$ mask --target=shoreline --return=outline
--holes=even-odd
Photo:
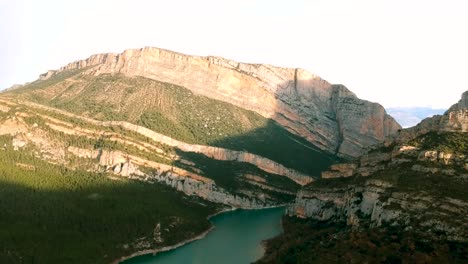
[[[269,238],[261,241],[260,244],[263,250],[263,253],[262,256],[258,259],[254,261],[256,262],[260,260],[263,259],[264,256],[267,251],[268,247],[268,242],[276,237],[277,237],[276,235],[275,237]],[[282,234],[284,233],[283,218],[281,218],[280,221],[281,228],[281,232],[278,236]],[[284,218],[284,215],[283,216]]]
[[[176,244],[171,246],[167,246],[157,249],[150,249],[139,251],[136,252],[130,255],[122,257],[119,259],[112,262],[112,264],[118,264],[126,260],[139,256],[152,254],[153,255],[157,254],[157,253],[169,251],[185,245],[191,242],[204,238],[208,233],[214,229],[214,225],[212,225],[209,229],[194,237],[187,239]]]
[[[276,208],[285,207],[289,204],[282,204],[280,205],[268,206],[260,208],[249,209],[237,208],[226,208],[207,216],[207,220],[211,222],[211,227],[197,236],[184,240],[174,245],[170,246],[166,246],[161,248],[155,249],[149,249],[138,251],[130,255],[124,256],[118,259],[110,263],[112,264],[118,264],[126,260],[139,256],[152,254],[153,256],[159,253],[169,251],[183,246],[187,244],[203,238],[216,227],[213,224],[210,220],[211,218],[223,213],[239,210],[260,210]]]

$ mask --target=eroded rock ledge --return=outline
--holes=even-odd
[[[399,225],[405,227],[411,226],[417,221],[417,228],[422,228],[426,231],[437,234],[441,234],[441,238],[453,241],[468,242],[468,225],[461,217],[455,217],[448,220],[450,214],[462,216],[467,214],[468,203],[461,200],[447,197],[440,199],[427,194],[412,195],[405,192],[392,191],[392,184],[385,181],[369,180],[362,186],[351,186],[336,188],[324,188],[300,191],[293,206],[287,209],[288,215],[311,219],[319,221],[338,223],[345,223],[349,226],[356,228],[364,226],[369,227],[378,227],[384,225]]]
[[[245,162],[254,165],[267,172],[287,177],[300,185],[304,185],[314,180],[311,176],[299,172],[293,169],[288,168],[278,163],[266,158],[248,152],[231,150],[222,148],[202,145],[190,144],[176,140],[167,136],[155,132],[147,128],[124,121],[100,121],[69,113],[65,111],[22,100],[21,99],[20,103],[31,107],[59,113],[63,115],[84,121],[96,126],[111,127],[120,127],[129,131],[135,132],[156,142],[180,149],[181,151],[199,153],[211,158],[219,160]],[[61,125],[49,124],[51,128],[67,133],[73,133],[83,132],[85,134],[100,134],[99,131],[95,131],[77,128],[65,122],[46,116],[46,118]],[[0,102],[9,102],[6,100],[0,98]],[[73,128],[67,128],[67,126]]]
[[[98,161],[98,167],[110,173],[131,179],[144,181],[151,183],[158,182],[169,186],[188,195],[194,195],[210,201],[227,205],[237,208],[250,209],[257,209],[277,205],[275,201],[269,200],[267,196],[263,194],[259,194],[256,196],[242,196],[231,193],[216,185],[214,181],[208,178],[176,167],[147,160],[118,151],[96,150],[91,150],[74,147],[69,147],[67,151],[79,157],[93,159]],[[151,172],[143,172],[140,167],[151,168]]]

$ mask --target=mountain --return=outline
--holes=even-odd
[[[293,218],[285,217],[285,234],[270,241],[266,256],[259,263],[284,263],[288,261],[306,263],[340,262],[347,263],[381,262],[386,263],[466,263],[468,256],[468,225],[465,220],[468,210],[468,110],[468,91],[462,94],[461,100],[455,104],[443,115],[425,119],[415,127],[404,129],[384,143],[375,147],[352,163],[338,164],[332,165],[329,171],[323,172],[321,179],[307,185],[299,191],[294,204],[288,208],[288,215]]]
[[[134,89],[136,94],[130,93],[132,89],[126,89],[120,85],[121,89],[109,91],[112,79],[120,75],[126,79],[140,77],[183,87],[194,94],[225,102],[241,108],[252,111],[265,118],[273,120],[293,134],[301,137],[323,150],[345,157],[354,157],[362,153],[362,148],[381,141],[387,136],[397,131],[401,127],[385,111],[380,105],[359,99],[342,85],[333,85],[315,75],[301,69],[282,68],[269,65],[241,63],[217,57],[205,57],[191,56],[156,48],[145,48],[133,50],[127,50],[120,54],[102,54],[94,55],[85,60],[73,62],[56,71],[50,71],[40,76],[43,82],[25,86],[18,91],[26,91],[29,99],[42,99],[42,103],[66,104],[77,99],[81,104],[85,93],[91,95],[90,102],[100,103],[104,101],[114,107],[114,112],[127,113],[129,118],[136,118],[144,112],[158,103],[154,94],[149,94],[149,98],[143,98],[141,89]],[[109,77],[95,84],[94,89],[101,87],[109,93],[82,87],[104,75]],[[39,91],[30,91],[44,84],[44,82],[53,84]],[[84,85],[80,80],[84,75],[88,78]],[[103,99],[102,94],[109,95]]]
[[[403,127],[406,128],[411,127],[417,124],[427,117],[431,117],[434,115],[439,115],[444,113],[448,109],[435,109],[427,107],[395,107],[393,108],[386,108],[387,113],[396,119],[395,120]]]
[[[209,215],[230,208],[256,209],[291,203],[301,187],[319,178],[322,172],[333,164],[346,161],[363,153],[363,149],[375,144],[396,133],[400,127],[380,105],[359,99],[344,86],[331,84],[304,70],[281,68],[269,65],[240,63],[217,57],[197,57],[155,48],[145,48],[136,50],[127,50],[120,54],[99,54],[41,75],[37,81],[10,89],[0,94],[0,211],[4,212],[0,221],[0,262],[71,263],[108,263],[127,255],[171,246],[198,236],[210,229]]]

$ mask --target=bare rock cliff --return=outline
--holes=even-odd
[[[356,186],[351,185],[334,188],[321,188],[313,190],[303,190],[298,193],[295,203],[287,209],[288,215],[304,218],[309,218],[319,221],[341,222],[356,228],[365,224],[374,227],[385,225],[413,225],[428,232],[438,234],[442,238],[454,241],[466,242],[468,235],[467,229],[468,225],[460,216],[466,215],[468,204],[464,201],[448,197],[438,198],[422,193],[416,195],[403,192],[391,191],[392,185],[386,181],[374,180],[367,180],[364,185]]]
[[[87,73],[97,75],[105,73],[116,74],[123,74],[127,76],[141,76],[186,87],[195,93],[226,102],[258,113],[265,117],[273,119],[292,132],[301,136],[324,150],[346,157],[355,157],[362,153],[362,148],[381,141],[387,136],[397,131],[400,127],[385,111],[380,105],[359,99],[344,86],[331,84],[321,78],[301,69],[282,68],[261,64],[245,64],[217,57],[207,57],[191,56],[156,48],[126,50],[120,54],[100,54],[94,55],[85,60],[73,62],[57,71],[51,71],[41,76],[41,79],[46,79],[64,70],[85,69]]]

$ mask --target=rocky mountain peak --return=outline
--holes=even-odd
[[[457,103],[450,107],[446,114],[448,114],[451,112],[467,110],[468,108],[468,90],[462,94],[461,98]]]
[[[87,59],[74,62],[62,67],[59,71],[46,73],[41,78],[46,79],[64,71],[82,69],[85,74],[97,75],[104,74],[119,74],[131,77],[139,76],[184,87],[199,95],[226,102],[255,112],[267,118],[271,118],[291,132],[304,138],[321,149],[346,157],[355,157],[362,153],[363,148],[382,141],[385,137],[396,132],[400,127],[385,111],[382,106],[359,99],[343,85],[333,85],[319,77],[302,69],[277,67],[272,65],[243,63],[215,56],[204,57],[187,55],[158,48],[147,47],[140,49],[130,49],[118,54],[113,53],[93,55]]]

